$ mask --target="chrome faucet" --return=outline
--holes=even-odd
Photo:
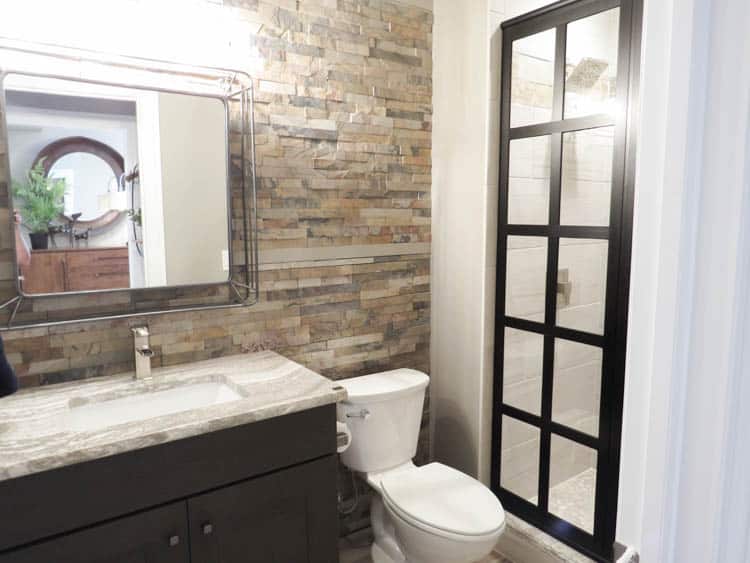
[[[135,367],[135,379],[147,379],[151,377],[151,359],[155,354],[150,346],[149,339],[150,334],[147,326],[141,326],[132,328],[134,339]]]

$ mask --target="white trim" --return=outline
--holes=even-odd
[[[689,195],[685,185],[689,165],[687,141],[689,128],[690,83],[693,70],[691,52],[693,13],[691,4],[667,1],[645,3],[641,59],[641,110],[639,128],[628,344],[618,516],[617,541],[633,546],[644,555],[644,561],[664,561],[653,553],[662,543],[664,524],[662,520],[672,484],[665,473],[674,453],[670,448],[670,412],[682,388],[675,374],[677,341],[686,337],[675,329],[680,327],[679,291],[690,293],[690,283],[680,289],[680,281],[693,279],[685,262],[684,215]]]
[[[735,504],[734,492],[725,482],[729,462],[743,464],[743,456],[734,457],[734,449],[747,449],[746,427],[739,436],[730,424],[743,415],[732,391],[742,388],[744,374],[736,369],[742,361],[742,335],[736,331],[748,320],[737,313],[747,301],[741,290],[748,286],[743,267],[748,245],[741,237],[748,217],[744,216],[750,147],[748,143],[748,121],[750,117],[750,67],[737,63],[750,57],[750,40],[745,32],[750,25],[750,5],[734,0],[716,0],[705,7],[705,20],[711,42],[706,50],[705,83],[708,88],[706,108],[705,119],[700,215],[697,231],[694,312],[691,340],[688,347],[687,385],[680,465],[680,486],[676,500],[673,561],[699,561],[708,563],[747,560],[719,557],[727,543],[747,542],[747,529],[739,532],[726,508]]]
[[[747,562],[750,558],[750,546],[747,541],[750,523],[750,450],[747,446],[747,430],[750,426],[750,376],[750,326],[750,220],[750,171],[745,167],[744,198],[741,215],[744,219],[741,228],[737,286],[738,304],[735,322],[735,337],[731,346],[735,353],[731,368],[734,375],[728,391],[729,406],[726,421],[727,434],[725,452],[726,459],[723,473],[722,524],[721,534],[718,541],[719,549],[718,561],[728,561]],[[745,140],[745,147],[750,146],[750,138]],[[747,131],[750,137],[750,123]]]
[[[140,205],[142,212],[142,227],[144,274],[144,287],[166,286],[166,259],[162,183],[162,171],[159,108],[159,93],[142,91],[136,96],[140,185]]]
[[[750,326],[745,312],[750,241],[745,224],[750,210],[746,193],[748,181],[750,70],[737,63],[750,56],[750,44],[744,31],[750,24],[750,10],[744,2],[684,0],[666,2],[647,2],[644,42],[644,107],[640,137],[628,368],[618,540],[638,546],[645,563],[745,561],[747,537],[750,457],[741,439],[748,423],[740,408],[749,399],[735,399],[741,393],[750,394],[741,368],[749,363],[742,353]]]

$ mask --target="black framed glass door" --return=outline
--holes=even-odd
[[[500,180],[499,200],[492,470],[492,487],[507,509],[599,561],[611,561],[616,522],[633,204],[635,102],[641,14],[640,0],[582,0],[560,2],[503,24]]]

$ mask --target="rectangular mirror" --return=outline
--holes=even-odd
[[[72,67],[67,74],[38,72],[33,65],[60,55],[36,54],[11,71],[1,55],[9,53],[0,46],[0,62],[3,98],[0,107],[5,139],[0,144],[6,164],[0,171],[0,187],[7,191],[17,294],[1,305],[11,313],[7,323],[31,324],[83,318],[121,316],[181,308],[248,304],[257,293],[257,263],[254,245],[254,163],[252,125],[252,82],[238,80],[238,74],[216,69],[186,69],[165,62],[166,68],[119,60],[111,65],[97,60],[96,71],[108,77],[122,65],[128,79],[102,79],[84,74],[79,54],[75,60],[60,58]],[[114,296],[129,291],[129,299]],[[92,303],[82,311],[81,303]]]

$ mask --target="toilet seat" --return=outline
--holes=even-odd
[[[429,533],[445,537],[469,539],[497,535],[505,526],[505,515],[501,503],[491,491],[478,481],[459,471],[438,463],[432,463],[425,466],[389,473],[382,476],[380,482],[383,499],[387,507],[407,523]]]

